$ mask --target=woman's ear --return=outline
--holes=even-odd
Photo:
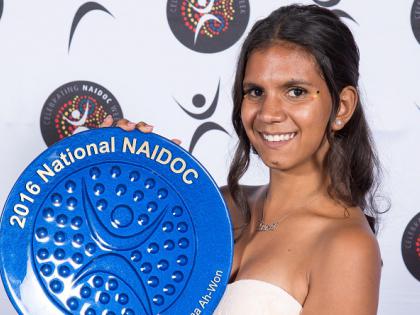
[[[332,127],[333,131],[337,131],[343,128],[348,121],[349,121],[355,110],[358,102],[358,94],[356,89],[352,86],[347,86],[342,89],[340,95],[340,99],[339,108],[336,115],[335,120]]]

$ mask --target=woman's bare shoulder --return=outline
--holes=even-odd
[[[376,310],[381,269],[381,256],[378,241],[368,225],[362,221],[356,220],[346,223],[342,222],[329,225],[323,232],[319,239],[318,245],[314,252],[309,275],[309,285],[310,289],[305,303],[308,314],[317,313],[308,311],[321,310],[328,304],[332,309],[341,310],[340,314],[373,314]],[[342,311],[340,306],[350,295],[355,303],[347,305],[348,309]]]

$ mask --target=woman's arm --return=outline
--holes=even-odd
[[[381,260],[379,247],[375,236],[366,229],[359,226],[340,228],[328,235],[321,246],[309,275],[309,291],[301,315],[373,315],[377,314],[381,268]]]

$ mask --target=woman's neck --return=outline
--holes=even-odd
[[[270,181],[266,193],[266,199],[264,209],[264,217],[269,223],[270,219],[275,220],[284,214],[293,211],[306,208],[315,202],[328,196],[327,187],[328,181],[325,174],[320,170],[315,168],[311,168],[303,171],[281,171],[273,169],[270,170]]]

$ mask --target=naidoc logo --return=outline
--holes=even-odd
[[[420,281],[420,213],[418,213],[409,223],[406,228],[403,235],[402,242],[402,256],[407,268],[410,272],[416,279]]]
[[[216,123],[211,121],[206,121],[199,126],[195,131],[190,142],[189,148],[188,152],[192,153],[197,143],[202,136],[208,132],[214,130],[218,130],[223,132],[229,135],[229,134],[223,127]],[[200,113],[195,113],[188,110],[183,106],[175,99],[175,101],[182,110],[191,117],[198,120],[205,120],[210,118],[216,110],[218,102],[220,86],[220,81],[219,81],[215,95],[211,103],[206,110]],[[205,106],[207,101],[204,95],[200,94],[195,94],[192,98],[192,104],[197,108],[201,108]]]
[[[72,40],[77,27],[84,16],[88,13],[92,11],[102,11],[110,15],[111,16],[113,16],[105,7],[98,3],[94,2],[87,2],[79,7],[73,19],[73,21],[71,27],[68,45],[68,50],[70,51]]]
[[[110,113],[113,117],[114,121],[123,118],[123,114],[121,108],[113,94],[105,88],[95,83],[87,81],[75,81],[62,85],[49,96],[44,105],[41,114],[40,122],[42,135],[45,143],[49,146],[61,139],[82,131],[98,127]]]
[[[355,19],[352,17],[346,12],[340,9],[331,8],[338,4],[342,0],[329,0],[325,1],[319,0],[313,0],[317,5],[328,8],[338,16],[342,18],[346,18],[351,20],[356,23],[357,23]]]
[[[415,0],[412,7],[411,14],[411,24],[414,35],[419,44],[420,42],[420,0]]]
[[[167,5],[167,16],[170,27],[176,38],[185,46],[195,51],[203,53],[214,53],[222,51],[230,47],[237,42],[244,32],[248,24],[250,11],[248,0],[168,0]]]

